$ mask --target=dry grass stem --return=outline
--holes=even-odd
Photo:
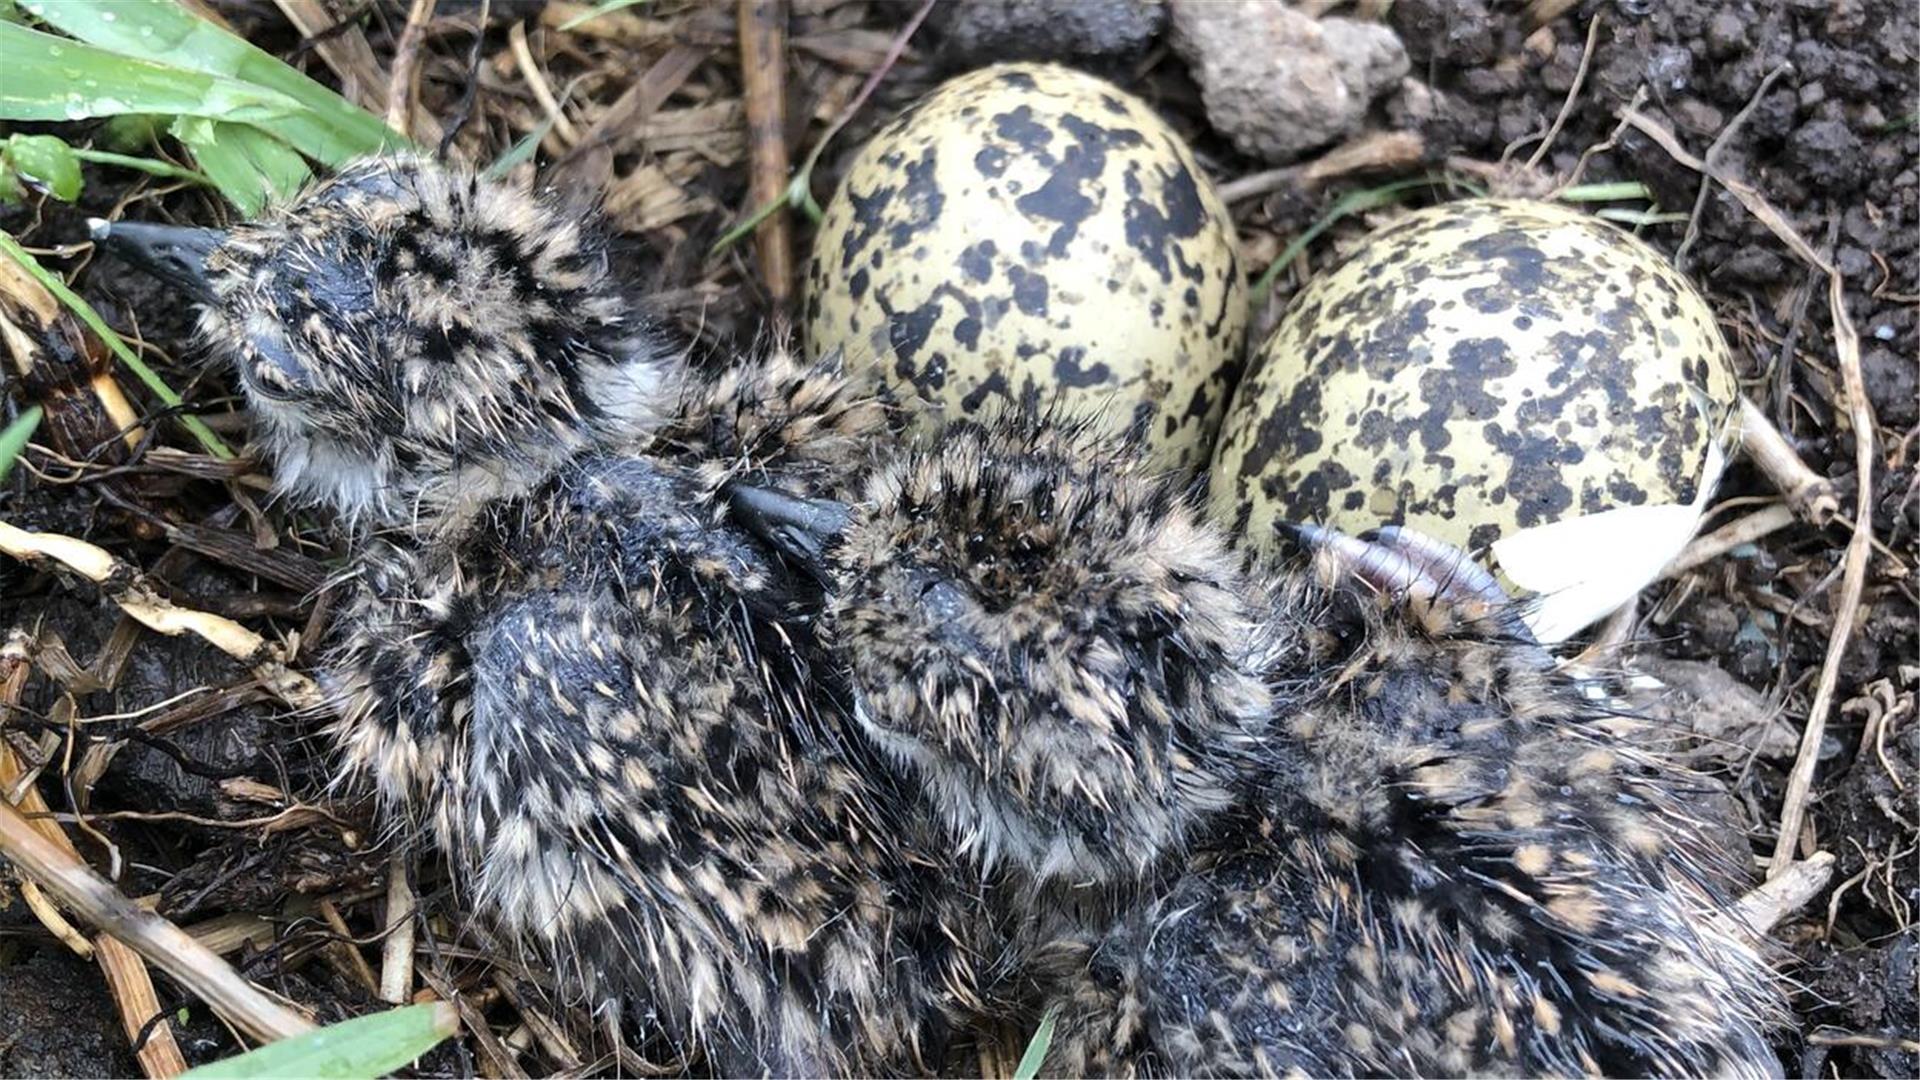
[[[0,553],[40,566],[54,564],[75,572],[96,585],[128,615],[150,629],[169,636],[191,632],[237,660],[248,663],[270,691],[294,709],[322,709],[326,701],[318,687],[308,676],[288,668],[282,649],[231,619],[174,605],[140,571],[93,544],[58,534],[28,532],[0,521]]]
[[[1777,79],[1792,68],[1790,63],[1782,62],[1764,77],[1742,109],[1724,125],[1709,147],[1703,159],[1704,165],[1685,234],[1674,256],[1674,264],[1684,266],[1687,255],[1698,236],[1699,223],[1713,179],[1713,173],[1718,167],[1722,153],[1733,137],[1751,116]]]
[[[1546,156],[1572,112],[1587,77],[1599,32],[1603,24],[1603,17],[1596,13],[1590,20],[1583,50],[1577,70],[1562,105],[1541,142],[1526,162],[1526,168],[1531,169],[1537,168]]]
[[[1824,889],[1831,878],[1835,867],[1835,858],[1832,853],[1823,851],[1782,868],[1777,875],[1771,872],[1767,880],[1737,901],[1730,910],[1731,915],[1757,935],[1765,935],[1789,915],[1803,907]]]
[[[187,1071],[187,1064],[169,1022],[161,1021],[148,1028],[148,1022],[163,1012],[145,961],[132,949],[110,936],[102,935],[97,940],[97,960],[116,1004],[124,1030],[145,1075],[153,1080],[177,1076]]]
[[[343,96],[368,111],[381,112],[380,94],[388,84],[385,70],[358,25],[340,25],[321,0],[274,0],[274,4],[305,40],[312,42],[312,50],[339,79]]]
[[[531,52],[523,23],[514,23],[509,34],[509,46],[516,65],[523,79],[553,126],[553,131],[569,147],[579,142],[579,133],[560,105]]]
[[[1312,190],[1332,180],[1358,173],[1401,170],[1418,164],[1425,154],[1425,144],[1419,133],[1413,131],[1375,132],[1362,134],[1304,165],[1288,166],[1256,173],[1219,185],[1217,190],[1222,200],[1231,203],[1257,198],[1289,186]]]
[[[1795,523],[1800,519],[1793,508],[1780,502],[1731,522],[1707,534],[1694,538],[1687,546],[1662,572],[1661,579],[1672,579],[1725,554],[1737,547],[1757,540]]]
[[[418,126],[419,111],[417,106],[420,50],[426,28],[437,5],[437,0],[412,0],[404,26],[396,46],[391,74],[386,89],[385,113],[387,126],[404,136],[411,137]]]
[[[401,845],[389,857],[385,912],[386,934],[382,943],[382,966],[378,984],[378,992],[382,1000],[398,1005],[411,1001],[413,979],[414,927],[415,898],[410,882],[408,853]]]

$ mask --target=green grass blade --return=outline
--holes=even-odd
[[[1690,220],[1691,214],[1676,212],[1661,212],[1655,207],[1644,210],[1637,210],[1625,208],[1603,208],[1594,212],[1594,216],[1609,221],[1639,227],[1667,224],[1676,224],[1685,223]]]
[[[292,148],[261,129],[194,117],[181,117],[172,127],[172,134],[191,149],[196,161],[216,187],[247,217],[257,217],[271,199],[291,196],[312,177],[305,159]]]
[[[0,22],[0,57],[4,57],[5,75],[0,81],[0,120],[68,121],[138,112],[204,116],[236,122],[272,124],[302,111],[299,103],[275,91],[234,80],[130,57],[10,23]]]
[[[459,1014],[453,1005],[444,1001],[391,1009],[320,1028],[309,1033],[270,1043],[244,1054],[193,1069],[184,1074],[181,1080],[252,1080],[265,1077],[312,1078],[316,1080],[374,1080],[408,1064],[457,1031]]]
[[[1043,1018],[1031,1039],[1015,1069],[1014,1080],[1034,1080],[1044,1063],[1054,1034],[1056,1014],[1050,1009]]]
[[[1379,208],[1397,202],[1403,193],[1414,188],[1437,185],[1443,181],[1432,176],[1391,182],[1377,187],[1349,193],[1336,202],[1325,215],[1304,231],[1287,246],[1254,284],[1255,303],[1265,305],[1271,298],[1271,291],[1278,274],[1327,229],[1349,215]]]
[[[522,162],[532,158],[540,143],[554,125],[554,119],[549,117],[520,139],[483,171],[483,176],[491,181],[503,178]]]
[[[1653,195],[1643,183],[1628,181],[1585,184],[1566,188],[1555,193],[1553,197],[1564,202],[1589,202],[1631,200],[1652,200]]]
[[[571,30],[601,16],[646,2],[646,0],[601,0],[594,8],[574,17],[561,25],[559,29],[563,31]]]
[[[160,160],[83,147],[73,148],[73,154],[78,160],[143,172],[157,177],[181,181],[203,186],[208,186],[212,182],[204,174]]]
[[[43,416],[43,408],[38,405],[33,405],[24,411],[0,433],[0,482],[8,476],[14,463],[29,442]]]
[[[73,202],[83,186],[79,160],[72,147],[56,136],[46,135],[13,135],[0,144],[0,161],[24,179],[30,181],[60,202]]]
[[[405,147],[405,141],[378,118],[352,104],[328,88],[253,45],[210,22],[194,16],[172,0],[46,0],[23,5],[25,11],[84,41],[118,53],[208,75],[230,78],[278,93],[301,106],[292,113],[259,121],[241,117],[202,113],[218,119],[256,123],[302,151],[331,166],[381,149]]]
[[[99,336],[120,361],[165,404],[184,411],[184,402],[176,392],[135,353],[86,301],[73,292],[59,276],[46,270],[6,232],[0,232],[0,252],[11,257]],[[181,411],[180,420],[210,455],[229,460],[235,454],[198,418]]]

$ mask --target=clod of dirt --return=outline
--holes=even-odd
[[[1490,14],[1486,0],[1399,0],[1389,9],[1389,23],[1405,43],[1414,61],[1422,65],[1437,63],[1465,67],[1479,66],[1495,59],[1499,43],[1495,21]]]
[[[943,67],[956,70],[1007,60],[1066,60],[1111,61],[1143,54],[1167,23],[1166,5],[1155,0],[973,0],[967,3],[938,4],[930,15],[930,28],[939,33],[939,59]]]
[[[1851,193],[1861,182],[1864,172],[1862,143],[1842,120],[1818,120],[1799,127],[1789,138],[1787,145],[1789,159],[1802,170],[1806,182],[1835,196]]]
[[[1883,943],[1842,950],[1821,949],[1799,975],[1808,986],[1808,999],[1818,1002],[1810,1018],[1841,1033],[1866,1036],[1855,1045],[1811,1046],[1802,1061],[1801,1075],[1879,1076],[1890,1077],[1913,1076],[1920,1071],[1920,1059],[1900,1047],[1899,1039],[1912,1039],[1920,1009],[1920,933],[1909,930]]]
[[[1410,69],[1409,57],[1398,36],[1386,26],[1334,17],[1316,20],[1286,6],[1250,0],[1235,2],[1181,0],[1173,5],[1173,45],[1193,70],[1209,120],[1243,152],[1270,162],[1285,162],[1359,131],[1374,98],[1397,85]]]
[[[1920,834],[1920,811],[1916,811],[1912,792],[1920,778],[1920,723],[1899,722],[1897,711],[1887,713],[1898,729],[1884,734],[1856,758],[1828,795],[1832,819],[1846,839],[1834,845],[1839,858],[1835,880],[1847,880],[1866,873],[1856,886],[1869,905],[1898,920],[1909,919],[1920,901],[1920,871],[1911,848]],[[1910,696],[1903,711],[1911,712]]]
[[[1635,704],[1670,733],[1689,736],[1680,756],[1691,761],[1717,761],[1739,768],[1755,753],[1764,758],[1792,758],[1797,748],[1798,734],[1761,695],[1713,663],[1654,656],[1638,661],[1636,667],[1665,685],[1662,689],[1643,692]]]
[[[1920,420],[1920,378],[1911,357],[1902,356],[1887,347],[1873,347],[1865,351],[1862,357],[1862,377],[1879,421],[1890,430],[1903,431],[1910,429]]]

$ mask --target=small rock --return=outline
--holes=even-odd
[[[1801,126],[1788,138],[1787,157],[1802,170],[1806,181],[1831,196],[1852,193],[1862,181],[1863,148],[1861,143],[1843,120],[1818,120]]]
[[[1474,144],[1486,141],[1490,119],[1483,111],[1479,111],[1457,96],[1443,93],[1414,78],[1402,79],[1400,90],[1387,98],[1383,106],[1387,125],[1393,130],[1413,130],[1419,132],[1429,147],[1449,147]]]
[[[939,37],[939,55],[944,67],[971,68],[994,62],[1021,60],[1071,60],[1108,61],[1124,59],[1143,54],[1166,25],[1167,9],[1159,0],[970,0],[964,3],[937,4],[929,18]]]
[[[1333,17],[1316,20],[1284,5],[1256,0],[1177,0],[1173,5],[1173,45],[1194,72],[1210,121],[1243,152],[1273,163],[1290,161],[1360,130],[1374,97],[1397,86],[1410,69],[1410,61],[1398,37],[1385,26]]]
[[[1498,111],[1496,121],[1496,133],[1502,143],[1511,145],[1545,130],[1547,121],[1537,104],[1524,98],[1515,98],[1503,104]]]
[[[1723,8],[1713,15],[1706,28],[1706,41],[1711,55],[1716,59],[1724,59],[1745,50],[1748,44],[1747,31],[1747,21],[1731,8]]]
[[[1489,11],[1486,0],[1398,0],[1391,6],[1387,17],[1403,41],[1413,43],[1408,51],[1422,63],[1435,62],[1459,68],[1477,67],[1493,61],[1498,51],[1497,28],[1499,24]]]
[[[1920,381],[1910,357],[1903,357],[1892,349],[1877,346],[1866,350],[1862,358],[1862,378],[1878,419],[1891,430],[1902,431],[1912,428],[1920,418]]]
[[[1687,623],[1694,648],[1715,655],[1723,654],[1733,647],[1740,630],[1740,617],[1723,598],[1708,595],[1699,597],[1688,614]]]
[[[1649,83],[1665,91],[1682,91],[1688,88],[1692,80],[1693,58],[1691,51],[1681,45],[1658,45],[1648,51],[1646,65],[1646,78]]]
[[[1698,135],[1716,136],[1725,125],[1725,118],[1721,111],[1697,98],[1684,98],[1672,103],[1670,107],[1673,116],[1683,130]]]
[[[1753,753],[1766,758],[1791,758],[1797,751],[1798,737],[1793,727],[1758,693],[1713,663],[1647,656],[1635,665],[1665,686],[1636,695],[1635,705],[1670,734],[1693,736],[1681,756],[1690,760],[1717,760],[1743,766]]]
[[[1787,270],[1785,260],[1775,251],[1759,245],[1745,245],[1710,272],[1712,277],[1721,278],[1736,284],[1767,286],[1783,280]]]
[[[1475,69],[1466,73],[1461,80],[1461,86],[1466,94],[1479,100],[1503,99],[1513,96],[1521,87],[1523,80],[1522,72],[1518,68],[1510,66],[1495,66]]]

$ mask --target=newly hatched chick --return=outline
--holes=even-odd
[[[1241,591],[1247,584],[1172,485],[1148,481],[1151,468],[1131,446],[1093,437],[1081,426],[961,423],[948,428],[928,451],[890,457],[868,476],[851,521],[834,554],[825,627],[848,666],[863,729],[925,781],[928,796],[962,846],[990,865],[1009,860],[1037,880],[1078,884],[1134,881],[1186,846],[1191,833],[1234,802],[1243,764],[1266,739],[1275,703],[1263,675],[1284,645]]]
[[[1317,534],[1382,593],[1348,582],[1330,588],[1293,569],[1243,564],[1169,483],[1130,463],[1137,455],[1069,429],[956,426],[926,448],[891,456],[874,471],[836,541],[814,539],[829,572],[822,632],[847,661],[863,729],[918,774],[961,847],[1046,884],[1095,881],[1121,893],[1121,903],[1089,906],[1035,962],[1058,965],[1051,1000],[1061,1011],[1050,1063],[1062,1072],[1136,1075],[1771,1074],[1777,1067],[1762,1034],[1780,1006],[1777,987],[1745,930],[1727,923],[1715,866],[1689,813],[1689,778],[1613,737],[1607,718],[1498,604],[1493,585],[1415,534],[1389,533],[1370,544]]]
[[[367,526],[329,671],[347,765],[373,779],[391,810],[429,826],[470,906],[551,962],[561,991],[595,1005],[620,1007],[724,1075],[868,1072],[912,1068],[939,1017],[932,1004],[949,950],[938,924],[907,897],[934,896],[889,810],[903,801],[876,788],[888,775],[843,728],[830,692],[812,693],[806,618],[789,576],[755,538],[721,520],[708,475],[673,458],[642,453],[681,406],[675,356],[614,289],[601,248],[576,219],[511,190],[417,160],[375,160],[352,167],[265,218],[224,235],[117,224],[108,240],[189,287],[205,306],[202,328],[212,349],[233,359],[286,491]],[[676,431],[794,442],[769,458],[819,458],[851,445],[819,411],[780,404],[805,386],[773,370],[754,382],[770,400],[745,419],[731,383],[718,387],[725,409],[695,395]]]

